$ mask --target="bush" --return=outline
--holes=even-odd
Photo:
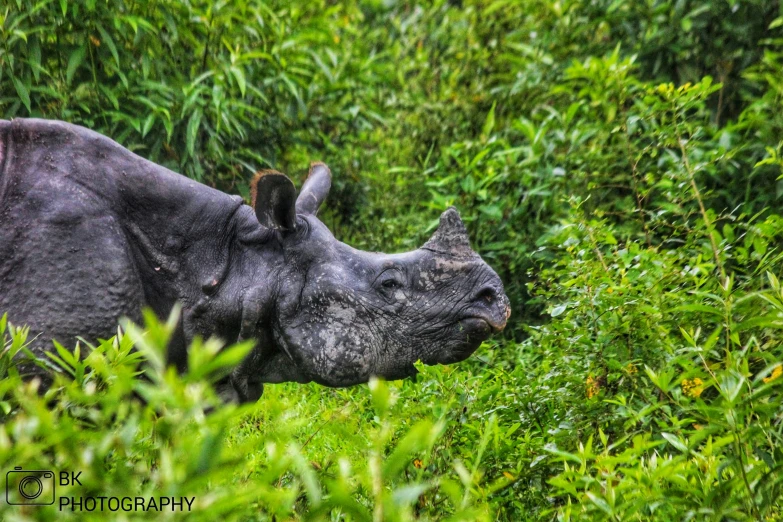
[[[52,388],[41,394],[38,381],[22,382],[10,361],[25,343],[25,332],[8,325],[4,315],[0,328],[5,347],[1,360],[7,372],[0,384],[3,428],[0,432],[0,460],[7,470],[22,463],[26,469],[51,469],[79,474],[79,483],[58,487],[55,505],[21,510],[4,502],[0,509],[3,519],[21,515],[35,519],[106,519],[108,508],[95,510],[93,502],[113,498],[149,498],[173,497],[196,519],[266,520],[294,517],[317,520],[334,516],[352,520],[409,520],[413,513],[450,509],[458,520],[489,519],[485,503],[471,490],[481,478],[478,469],[483,451],[464,464],[456,463],[460,481],[440,474],[436,467],[439,457],[433,446],[454,432],[447,428],[451,407],[462,393],[448,388],[440,373],[423,369],[424,396],[420,396],[411,382],[391,386],[379,380],[353,393],[337,391],[301,393],[301,387],[283,386],[271,389],[257,405],[239,407],[220,404],[211,385],[248,352],[249,344],[223,348],[217,341],[195,341],[189,350],[189,373],[180,376],[164,365],[166,344],[177,322],[175,315],[164,325],[148,313],[145,330],[127,323],[126,334],[89,347],[89,354],[80,362],[78,346],[73,352],[61,347],[51,357],[60,369]],[[127,510],[123,516],[158,519],[165,509]],[[482,425],[478,435],[484,448],[497,427],[492,418]],[[426,401],[438,398],[434,412]]]

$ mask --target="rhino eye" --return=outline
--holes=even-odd
[[[385,298],[389,299],[393,297],[396,290],[403,288],[404,284],[402,280],[402,275],[394,270],[389,270],[379,277],[376,283],[378,290]]]
[[[387,279],[381,283],[381,285],[384,289],[391,290],[399,288],[401,288],[402,285],[397,281],[393,279]]]

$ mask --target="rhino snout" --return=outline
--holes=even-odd
[[[508,298],[502,290],[492,285],[488,285],[483,287],[475,293],[472,299],[474,310],[471,311],[476,318],[483,320],[489,325],[494,332],[499,332],[504,329],[511,312]]]

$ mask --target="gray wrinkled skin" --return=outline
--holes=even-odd
[[[492,333],[504,329],[510,310],[499,276],[470,248],[466,231],[455,208],[443,212],[438,230],[422,248],[402,254],[364,253],[336,240],[315,215],[329,192],[331,180],[327,166],[315,162],[298,196],[290,179],[274,171],[261,172],[252,183],[253,205],[198,183],[138,157],[111,140],[86,129],[58,121],[18,120],[0,122],[0,313],[7,310],[10,322],[29,325],[35,338],[31,348],[39,355],[51,348],[51,338],[70,346],[79,338],[110,338],[122,316],[139,321],[141,307],[148,306],[164,318],[178,301],[183,307],[179,328],[169,348],[169,361],[185,372],[188,343],[196,336],[217,336],[228,342],[255,339],[256,347],[219,387],[228,400],[251,401],[261,396],[264,382],[316,382],[329,386],[346,386],[364,382],[374,375],[394,380],[415,374],[414,361],[444,365],[464,360]],[[23,365],[23,372],[36,373],[36,367]]]

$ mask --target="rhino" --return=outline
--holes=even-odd
[[[367,382],[373,375],[395,380],[416,374],[414,363],[447,364],[465,360],[491,333],[503,330],[511,311],[500,277],[471,248],[465,227],[454,207],[443,212],[436,232],[420,249],[394,254],[359,251],[337,240],[316,215],[331,188],[331,172],[324,163],[314,162],[298,195],[291,179],[271,169],[257,173],[251,183],[251,204],[145,160],[105,136],[71,123],[38,119],[0,120],[0,313],[7,312],[11,322],[28,325],[34,335],[30,350],[39,357],[52,348],[52,339],[71,347],[81,338],[91,340],[112,337],[122,316],[138,321],[145,306],[165,318],[178,302],[181,307],[180,319],[167,353],[168,363],[187,372],[187,348],[195,336],[215,336],[228,343],[254,339],[254,348],[219,386],[224,397],[241,402],[258,400],[265,384],[291,381],[341,387]]]

